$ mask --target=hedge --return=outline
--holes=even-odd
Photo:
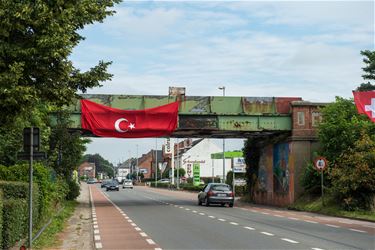
[[[5,200],[10,199],[24,199],[28,201],[29,193],[29,184],[24,182],[2,181],[0,181],[0,188],[3,192],[3,196]],[[37,225],[39,221],[40,211],[40,201],[38,185],[35,183],[33,183],[33,225]]]
[[[2,237],[3,221],[3,203],[4,199],[3,198],[3,193],[1,189],[0,192],[0,249],[2,245]]]
[[[2,249],[6,249],[14,246],[16,242],[24,238],[27,232],[28,228],[28,218],[27,199],[16,199],[12,198],[4,201],[3,212],[3,221],[2,238],[3,236],[2,243]]]

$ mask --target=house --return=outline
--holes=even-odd
[[[155,166],[156,156],[157,158],[157,164],[162,163],[162,151],[160,150],[150,150],[148,153],[144,154],[139,158],[138,159],[138,173],[142,173],[145,179],[155,178]]]
[[[83,176],[87,178],[95,178],[96,174],[96,168],[95,163],[85,162],[84,162],[79,166],[78,171],[79,178]]]

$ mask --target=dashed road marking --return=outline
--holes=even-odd
[[[153,250],[163,250],[160,248],[156,248]]]
[[[262,234],[270,236],[274,236],[274,234],[267,232],[261,232]]]
[[[219,218],[218,220],[220,221],[224,221],[223,222],[227,220]]]
[[[196,213],[198,212],[194,210],[191,212]]]
[[[323,250],[325,249],[317,248],[312,248],[312,250]]]
[[[325,225],[330,227],[339,228],[339,226],[330,224],[325,224]]]
[[[296,244],[300,242],[298,242],[287,238],[281,238],[281,240]]]
[[[284,216],[275,214],[273,215],[276,217],[284,218]]]
[[[132,223],[130,224],[134,227],[138,226],[134,223]]]
[[[185,208],[186,212],[187,211],[191,210],[189,208]]]
[[[156,243],[151,239],[146,239],[146,240],[150,245],[154,245]]]
[[[134,222],[130,219],[126,220],[131,223]]]
[[[183,209],[185,207],[180,206],[179,208]]]
[[[206,215],[203,213],[198,213],[201,215]]]
[[[93,225],[94,230],[95,229],[98,229],[98,225]]]
[[[315,221],[305,220],[303,221],[310,223],[317,224],[319,223]]]
[[[136,232],[137,231],[141,231],[142,230],[138,227],[135,227]]]
[[[250,227],[243,227],[246,229],[251,230],[256,230],[254,228]]]
[[[292,217],[288,217],[288,219],[295,220],[300,220],[298,218]]]
[[[102,243],[98,242],[96,242],[95,245],[96,249],[101,249],[102,247]]]
[[[94,235],[95,242],[96,241],[100,241],[101,239],[100,235]]]
[[[142,232],[139,234],[143,237],[147,237],[147,234],[143,232]]]
[[[99,229],[95,229],[94,232],[94,234],[100,234],[100,233]]]
[[[265,212],[261,212],[262,214],[269,215],[269,213]]]
[[[238,223],[234,222],[230,222],[230,224],[235,225],[240,225]]]
[[[213,218],[214,220],[215,216],[208,216],[209,218]]]
[[[350,228],[349,230],[362,233],[366,233],[366,231],[356,229]]]

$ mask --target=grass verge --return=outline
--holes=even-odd
[[[59,240],[57,236],[57,234],[63,230],[65,225],[65,223],[72,215],[74,211],[77,204],[77,201],[68,201],[63,205],[65,205],[62,211],[57,215],[52,218],[52,222],[51,223],[39,237],[39,238],[34,241],[33,244],[33,249],[43,249],[55,247],[59,244]]]
[[[296,201],[293,205],[289,206],[289,209],[293,209],[301,211],[313,212],[328,215],[341,217],[345,217],[355,219],[360,219],[367,220],[375,222],[375,213],[372,211],[366,211],[362,210],[350,211],[343,210],[332,197],[328,196],[325,197],[325,206],[322,205],[322,201],[320,197],[303,196]]]

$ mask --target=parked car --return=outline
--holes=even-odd
[[[114,190],[119,191],[119,183],[115,180],[111,180],[106,186],[106,191]]]
[[[112,181],[110,180],[106,179],[108,180],[103,180],[101,184],[101,188],[106,188],[107,187],[107,183],[108,184]]]
[[[198,195],[198,205],[202,205],[204,202],[207,207],[211,204],[220,204],[224,207],[228,203],[229,207],[233,207],[234,203],[234,194],[233,194],[231,186],[221,183],[208,183]]]
[[[124,180],[122,186],[123,189],[128,188],[133,189],[133,184],[132,180]]]
[[[91,178],[87,180],[87,184],[93,184],[97,183],[97,179],[95,178]]]
[[[161,179],[157,181],[160,183],[170,183],[170,179]]]

